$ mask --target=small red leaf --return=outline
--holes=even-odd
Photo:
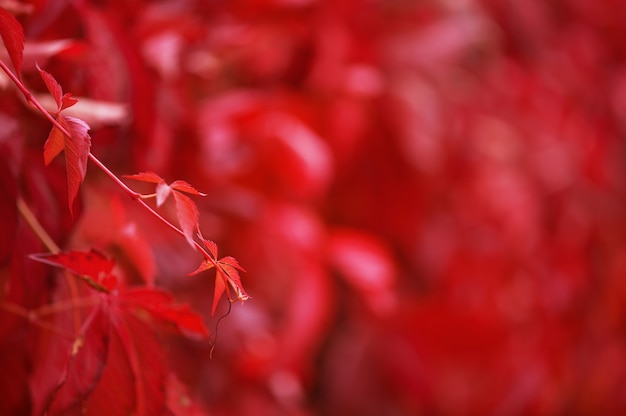
[[[83,120],[77,118],[66,116],[59,116],[58,120],[64,120],[65,126],[70,133],[72,137],[65,137],[65,153],[68,187],[68,200],[71,213],[73,202],[85,177],[87,168],[87,163],[89,156],[91,143],[91,139],[88,133],[89,127]]]
[[[63,150],[65,146],[65,142],[63,133],[55,126],[53,126],[47,139],[44,145],[44,162],[46,166],[50,164],[53,159]]]
[[[210,240],[206,240],[199,233],[199,236],[207,248],[214,259],[204,259],[201,265],[193,272],[188,275],[194,275],[217,266],[214,296],[212,311],[214,315],[216,309],[217,303],[226,289],[229,300],[233,300],[230,295],[229,285],[236,293],[235,299],[242,301],[248,300],[250,297],[246,292],[242,285],[239,273],[239,271],[245,271],[234,257],[227,256],[219,260],[214,260],[217,255],[217,247],[215,243]]]
[[[232,287],[236,294],[236,299],[242,301],[248,300],[250,297],[243,288],[238,270],[244,270],[239,266],[234,266],[221,260],[219,261],[218,276],[222,276],[222,279]],[[229,294],[229,300],[230,298],[230,292]]]
[[[23,52],[25,39],[23,29],[20,23],[15,18],[15,17],[2,8],[0,6],[0,35],[8,52],[14,67],[17,77],[21,79],[21,71],[23,59]]]
[[[210,262],[206,261],[203,261],[197,269],[192,272],[188,274],[190,276],[198,274],[203,271],[208,270],[214,267],[214,264]]]
[[[190,198],[179,192],[174,192],[173,194],[175,202],[177,216],[179,221],[180,226],[189,244],[194,247],[194,241],[193,237],[195,232],[198,228],[199,218],[199,213],[196,205]]]
[[[209,332],[205,326],[202,317],[185,304],[176,304],[172,295],[165,291],[157,289],[143,288],[137,288],[124,292],[122,296],[124,301],[128,304],[142,308],[152,314],[155,319],[168,322],[173,324],[177,327],[179,331],[186,331],[203,336],[208,336]]]
[[[142,173],[130,175],[124,175],[125,178],[141,181],[150,183],[154,183],[158,184],[161,183],[165,183],[165,182],[160,176],[155,173],[151,172],[142,172]]]
[[[92,250],[88,252],[73,251],[54,254],[34,254],[30,255],[31,259],[57,267],[60,267],[70,271],[82,277],[93,287],[102,291],[109,291],[115,287],[116,283],[116,279],[111,274],[114,265],[114,261],[108,258],[98,251]]]
[[[214,294],[213,302],[212,307],[212,315],[214,315],[216,310],[217,305],[226,288],[226,285],[224,279],[219,276],[219,273],[217,277],[216,275]]]
[[[58,111],[62,110],[62,104],[63,94],[62,89],[60,85],[52,75],[39,67],[39,65],[35,65],[46,86],[48,90],[54,99],[57,105]]]
[[[200,236],[201,239],[211,255],[212,255],[214,259],[217,259],[218,253],[218,248],[216,243],[210,240],[204,239],[204,238]]]
[[[157,207],[161,206],[172,193],[174,196],[176,211],[180,226],[188,243],[194,248],[194,234],[198,228],[199,214],[196,204],[188,197],[180,192],[184,192],[195,195],[204,196],[207,195],[198,191],[185,181],[178,180],[169,185],[158,175],[152,172],[144,172],[139,174],[129,175],[125,175],[126,178],[157,184],[156,189],[156,201]],[[172,192],[173,189],[178,192]]]
[[[72,96],[71,93],[66,93],[61,97],[61,102],[60,111],[70,107],[74,105],[78,102],[78,99]]]
[[[239,270],[245,272],[245,269],[241,266],[240,266],[238,262],[234,257],[230,256],[226,256],[219,260],[219,264],[227,265]]]
[[[202,196],[206,196],[207,194],[200,192],[188,183],[184,181],[180,180],[176,180],[170,185],[174,190],[185,192],[193,195]]]

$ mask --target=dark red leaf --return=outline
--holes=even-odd
[[[111,291],[116,285],[116,280],[111,274],[114,265],[114,261],[108,258],[98,251],[92,250],[88,252],[73,251],[56,254],[33,254],[29,256],[34,260],[54,266],[63,268],[76,274],[82,277],[93,287],[102,291]]]
[[[159,340],[153,329],[121,305],[113,303],[111,307],[111,338],[107,363],[99,383],[82,407],[83,414],[92,415],[131,415],[141,416],[162,415],[165,408],[165,385],[167,373],[166,360]]]
[[[4,9],[0,7],[0,35],[9,54],[18,78],[21,78],[21,71],[23,59],[23,52],[25,39],[23,29],[20,23],[16,20],[14,16],[9,13]]]
[[[149,312],[158,320],[168,322],[175,325],[180,331],[184,331],[203,336],[208,336],[209,332],[205,326],[202,317],[191,309],[188,305],[182,304],[176,304],[172,295],[165,291],[157,289],[143,288],[136,288],[126,291],[122,295],[123,301],[127,304],[145,309]]]
[[[103,309],[106,305],[98,305],[84,322],[79,334],[68,352],[68,364],[60,377],[59,384],[49,407],[50,414],[59,414],[72,408],[80,410],[82,403],[94,389],[99,381],[107,361],[110,335],[110,320],[108,314]]]

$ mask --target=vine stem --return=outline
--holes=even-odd
[[[90,160],[130,197],[159,220],[181,236],[185,237],[185,233],[178,227],[169,221],[153,208],[140,198],[142,196],[130,188],[94,155],[90,151],[88,156]],[[1,59],[0,62],[0,67],[24,95],[27,102],[32,105],[58,129],[66,136],[71,137],[71,135],[56,119],[49,111],[44,108],[34,96],[25,86],[22,82],[7,66]],[[193,239],[194,248],[200,252],[206,260],[210,262],[217,267],[217,260],[212,257],[205,248]]]

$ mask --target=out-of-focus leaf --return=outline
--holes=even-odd
[[[68,365],[60,375],[59,383],[48,407],[50,414],[60,414],[72,408],[79,411],[83,403],[97,385],[107,362],[110,336],[110,322],[105,305],[98,305],[93,310],[83,324],[80,331],[68,352]]]
[[[23,30],[21,24],[16,20],[14,16],[9,13],[3,8],[0,7],[0,35],[9,54],[18,78],[21,78],[21,73],[23,58],[23,52],[25,39]]]
[[[123,292],[122,297],[124,304],[134,307],[139,307],[149,312],[158,320],[167,322],[176,326],[180,332],[181,331],[207,337],[209,333],[203,322],[202,317],[190,309],[189,305],[179,304],[175,303],[174,297],[166,291],[154,288],[134,288]]]
[[[63,268],[76,274],[83,278],[91,286],[98,290],[107,292],[115,288],[117,281],[115,277],[111,275],[114,265],[114,261],[108,258],[100,252],[93,249],[89,252],[72,251],[55,254],[34,254],[29,256],[34,260],[58,267]]]
[[[107,364],[97,386],[81,408],[88,415],[116,415],[131,414],[139,416],[159,415],[164,414],[165,406],[165,398],[164,394],[167,368],[162,349],[159,341],[153,329],[140,320],[127,310],[114,302],[111,306],[110,314],[111,324],[111,336]]]

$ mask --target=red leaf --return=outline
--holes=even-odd
[[[224,292],[226,288],[226,286],[225,279],[221,277],[218,272],[218,277],[216,277],[215,284],[214,295],[212,307],[211,314],[214,315],[217,307],[217,305]]]
[[[90,153],[91,139],[88,133],[89,127],[85,122],[77,118],[66,116],[59,116],[57,120],[64,120],[66,126],[72,137],[65,136],[64,144],[68,186],[68,201],[71,213],[73,202],[85,177],[87,168],[87,161]]]
[[[244,289],[241,283],[239,272],[239,270],[244,271],[237,263],[235,259],[231,257],[225,257],[219,261],[218,275],[233,288],[236,294],[235,299],[243,301],[249,299],[249,296]],[[229,294],[229,300],[230,298],[230,292]]]
[[[25,39],[22,26],[15,18],[15,17],[2,8],[0,8],[0,35],[8,52],[17,75],[21,79],[21,71],[23,59],[23,52]]]
[[[71,93],[65,93],[64,95],[60,85],[52,75],[39,67],[39,65],[36,65],[36,69],[37,69],[45,84],[48,90],[54,99],[57,105],[57,111],[59,112],[74,105],[78,102],[78,99],[73,97]]]
[[[63,133],[55,126],[53,126],[47,139],[44,145],[44,162],[46,166],[50,164],[53,159],[60,154],[63,150],[65,146],[65,142]]]
[[[39,67],[39,65],[36,65],[36,68],[45,83],[48,90],[54,99],[57,105],[59,111],[61,110],[63,94],[62,89],[60,85],[52,75]]]
[[[204,239],[201,235],[200,237],[201,239],[211,255],[212,255],[214,259],[217,259],[218,255],[218,248],[216,243],[210,240]]]
[[[134,288],[134,289],[124,292],[122,296],[125,303],[134,306],[142,308],[151,313],[156,319],[174,324],[180,331],[185,331],[203,336],[208,336],[209,332],[205,326],[202,317],[198,314],[190,309],[189,305],[181,304],[175,304],[173,296],[169,293],[163,290],[144,288]]]
[[[125,178],[146,182],[159,184],[157,183],[165,183],[165,182],[160,176],[155,173],[151,172],[142,172],[142,173],[130,175],[124,175]]]
[[[153,329],[144,322],[136,317],[120,304],[112,303],[110,317],[111,323],[111,338],[107,363],[99,383],[82,407],[82,414],[107,415],[134,415],[139,416],[162,415],[165,407],[166,360],[159,341]]]
[[[44,161],[47,166],[62,150],[65,150],[65,157],[67,173],[68,191],[68,201],[71,214],[74,200],[83,181],[86,174],[87,166],[87,161],[89,157],[91,143],[91,139],[88,133],[89,127],[83,120],[68,116],[58,115],[57,122],[69,132],[71,136],[67,136],[60,131],[56,126],[53,126],[49,136],[44,145]]]
[[[197,274],[203,271],[208,270],[216,266],[212,263],[208,261],[203,261],[197,269],[187,275],[191,276]]]
[[[29,256],[34,260],[54,266],[63,268],[72,272],[82,277],[89,284],[97,290],[107,292],[113,289],[116,285],[116,280],[111,274],[114,265],[114,261],[108,258],[101,253],[93,249],[89,252],[81,252],[77,251],[65,252],[57,254],[34,254]]]
[[[73,407],[76,410],[80,410],[81,404],[94,389],[99,381],[107,361],[110,333],[110,322],[109,317],[103,310],[103,305],[98,305],[83,324],[80,333],[68,352],[68,364],[63,372],[49,408],[50,414],[59,414]]]
[[[212,314],[214,314],[219,300],[226,289],[229,300],[231,300],[229,285],[236,293],[235,299],[242,301],[248,300],[250,297],[246,292],[242,285],[239,273],[239,271],[246,271],[239,264],[237,260],[229,255],[219,260],[209,259],[205,259],[196,270],[188,275],[194,275],[206,270],[213,268],[217,263],[217,269],[213,302],[212,309]],[[215,243],[210,240],[206,240],[200,236],[203,242],[213,257],[217,257],[217,247]]]
[[[180,180],[176,180],[170,185],[174,190],[185,192],[193,195],[202,196],[207,196],[207,194],[205,193],[200,192],[188,183],[184,181]]]
[[[198,228],[199,214],[196,204],[188,197],[179,192],[171,192],[173,188],[174,190],[200,196],[206,196],[206,194],[199,192],[192,186],[186,182],[178,179],[169,185],[158,175],[152,172],[144,172],[139,174],[129,175],[125,175],[126,178],[157,184],[156,189],[156,200],[157,206],[161,206],[170,195],[173,194],[180,227],[184,233],[186,239],[191,246],[194,247],[194,234]]]
[[[190,198],[179,192],[173,192],[177,215],[181,228],[185,235],[185,237],[190,245],[194,248],[194,241],[193,237],[195,232],[198,228],[199,218],[199,213],[196,205]]]
[[[65,93],[61,98],[61,102],[60,111],[70,107],[74,105],[78,102],[77,98],[73,97],[71,93]]]

